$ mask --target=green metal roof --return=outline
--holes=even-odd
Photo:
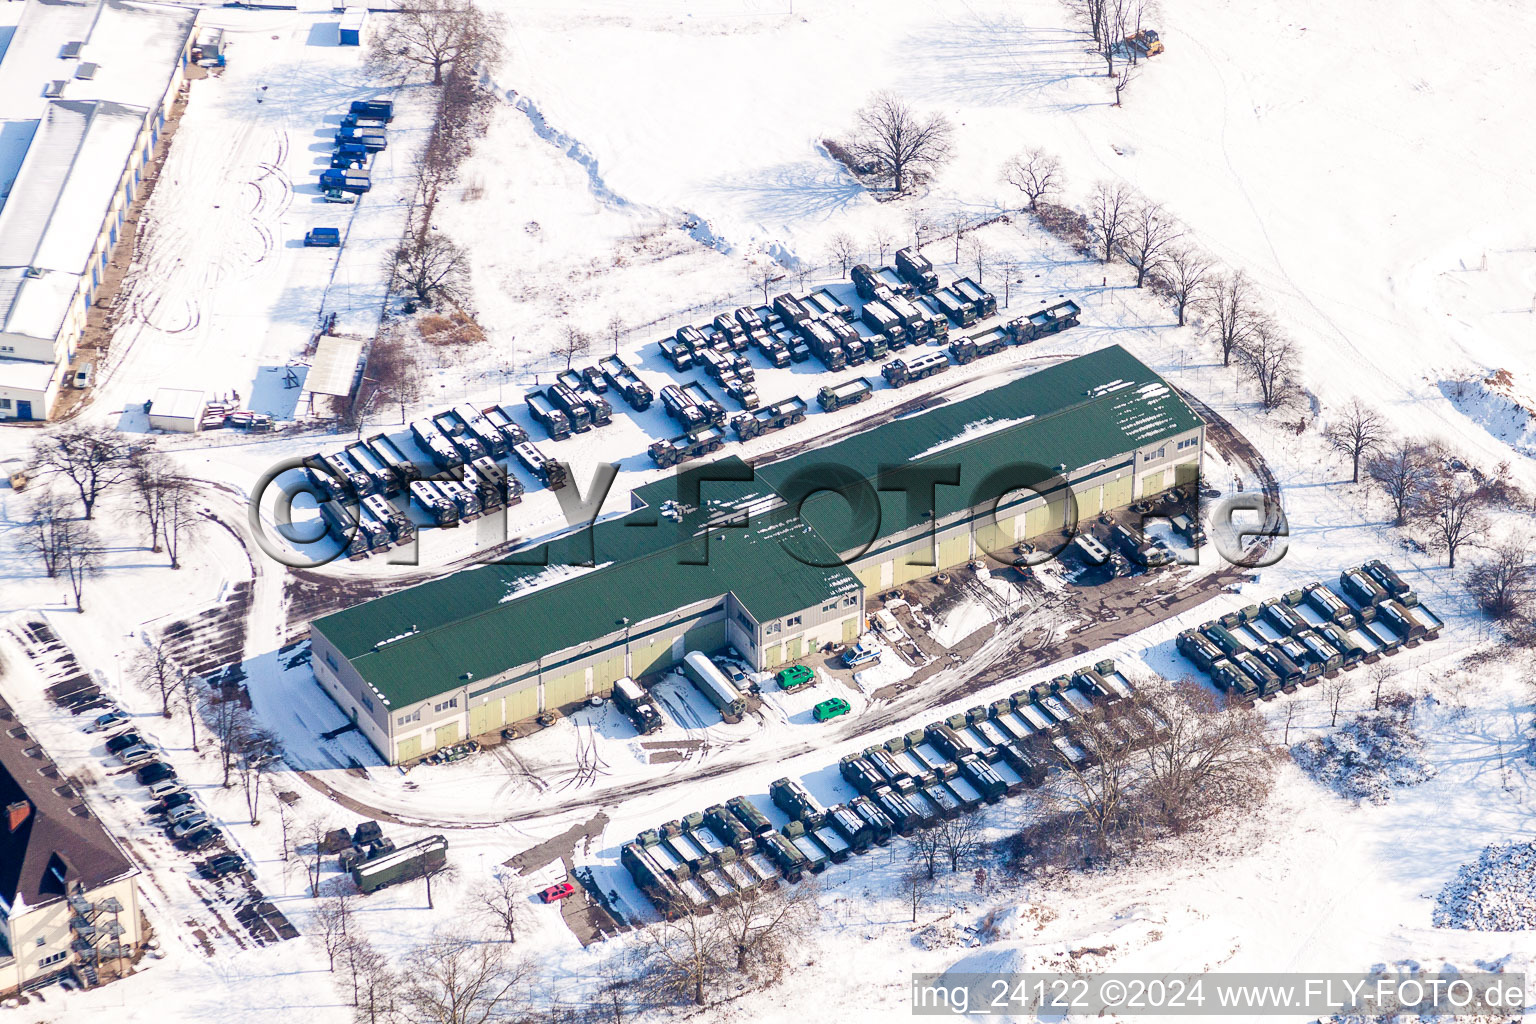
[[[885,423],[831,445],[757,468],[759,478],[793,501],[808,491],[803,484],[794,496],[792,480],[825,480],[828,489],[805,498],[800,513],[826,543],[839,552],[849,552],[926,522],[930,511],[940,519],[1001,496],[996,486],[978,495],[977,489],[995,471],[1016,464],[1006,489],[1039,484],[1062,470],[1071,473],[1197,427],[1202,421],[1159,375],[1117,344],[1053,366],[992,389]],[[883,474],[902,469],[939,473],[958,485],[939,485],[919,503],[900,490],[878,490],[878,522],[870,504],[867,488],[837,484],[842,479],[878,485]]]
[[[857,581],[818,537],[758,481],[717,479],[752,473],[740,460],[733,457],[696,467],[633,492],[645,506],[550,542],[547,565],[492,564],[461,572],[318,619],[313,624],[396,709],[614,633],[626,616],[635,624],[732,591],[757,621],[774,619],[857,588]],[[677,503],[689,480],[698,486],[698,506]],[[597,567],[580,569],[575,563],[589,560]]]
[[[936,515],[941,519],[972,506],[977,486],[995,470],[1013,464],[1039,464],[1009,478],[1012,487],[1048,479],[1060,465],[1073,472],[1198,426],[1202,422],[1159,376],[1117,345],[982,392],[883,424],[824,448],[753,470],[735,456],[690,468],[633,492],[638,508],[549,542],[547,565],[533,564],[526,552],[366,603],[312,623],[396,709],[611,635],[627,616],[633,625],[732,592],[759,623],[811,607],[859,585],[836,555],[924,522],[928,509],[899,491],[878,491],[878,527],[873,507],[854,512],[838,494],[812,494],[797,514],[782,501],[796,479],[817,481],[799,491],[880,480],[881,472],[900,467],[946,471],[959,485],[935,488]]]

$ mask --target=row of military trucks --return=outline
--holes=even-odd
[[[784,824],[778,825],[751,797],[739,796],[643,833],[621,848],[621,862],[665,917],[705,913],[756,887],[796,881],[917,830],[1041,784],[1052,767],[1093,764],[1093,750],[1146,744],[1169,728],[1151,711],[1124,700],[1132,689],[1110,660],[1067,674],[842,758],[838,770],[854,795],[840,804],[824,805],[800,780],[784,777],[770,784],[768,798]],[[1105,733],[1102,742],[1085,742],[1087,731]]]
[[[465,403],[409,423],[409,443],[381,433],[351,443],[339,452],[312,455],[303,460],[310,490],[319,500],[319,512],[328,532],[342,544],[348,557],[356,559],[414,541],[419,523],[411,513],[412,505],[426,523],[444,527],[522,502],[525,486],[510,470],[513,459],[537,481],[555,490],[569,482],[564,465],[545,458],[505,406],[497,405],[481,410]]]
[[[1399,574],[1379,559],[1341,573],[1337,590],[1318,582],[1226,615],[1179,634],[1175,646],[1225,693],[1243,702],[1271,698],[1307,685],[1438,637],[1444,622],[1420,601]]]
[[[950,323],[965,327],[997,314],[996,298],[968,277],[941,288],[931,262],[912,246],[896,252],[894,267],[854,266],[850,273],[860,304],[857,309],[826,287],[799,296],[783,292],[761,306],[744,306],[701,325],[686,325],[657,344],[661,353],[678,373],[698,367],[744,411],[729,421],[743,441],[803,419],[804,402],[797,397],[786,400],[793,408],[786,413],[781,402],[763,415],[748,351],[755,348],[777,369],[815,357],[831,372],[883,359],[890,353],[927,343],[949,344],[949,355],[915,352],[882,368],[882,374],[895,388],[942,371],[952,362],[963,365],[1011,344],[1024,343],[1075,325],[1081,308],[1069,299],[970,337],[950,339]],[[660,399],[684,433],[649,446],[657,465],[668,467],[715,452],[726,442],[727,415],[702,384],[665,387]],[[874,390],[870,379],[862,377],[820,389],[817,402],[828,411],[860,402]]]

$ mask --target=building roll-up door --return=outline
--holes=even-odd
[[[404,763],[418,758],[421,754],[421,739],[419,735],[398,741],[395,759],[396,763]]]
[[[546,675],[544,683],[544,710],[556,708],[584,701],[586,697],[586,671],[582,669],[556,676]]]
[[[526,688],[508,693],[505,697],[505,722],[511,724],[533,718],[539,713],[537,687],[532,681],[528,681]]]

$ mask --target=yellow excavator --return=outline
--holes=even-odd
[[[1125,37],[1125,43],[1143,56],[1150,57],[1163,53],[1164,47],[1156,30],[1152,29],[1146,29]]]

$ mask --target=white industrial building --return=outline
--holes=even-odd
[[[25,0],[8,42],[0,31],[0,419],[43,419],[49,416],[64,380],[127,213],[185,79],[197,18],[196,10],[130,0]],[[0,20],[9,20],[15,7],[7,3]]]

